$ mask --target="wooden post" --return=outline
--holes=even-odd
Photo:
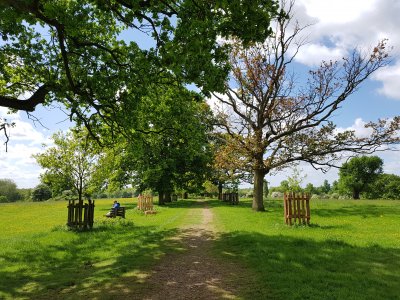
[[[309,201],[310,197],[308,197],[306,201],[306,215],[307,225],[311,224],[310,223],[310,208]]]
[[[301,218],[301,205],[300,207],[301,203],[300,204],[301,200],[301,196],[299,195],[298,194],[296,198],[295,196],[297,207],[297,221],[300,225],[301,220],[300,222]],[[296,219],[295,220],[296,222]]]
[[[284,197],[284,220],[286,224],[288,224],[287,207],[287,195],[285,192]]]
[[[293,194],[289,193],[289,224],[291,227],[292,223],[292,195]]]

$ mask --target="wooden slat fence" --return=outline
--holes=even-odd
[[[238,204],[239,202],[239,198],[238,193],[224,193],[222,199],[224,202],[228,202],[234,205]]]
[[[69,200],[68,207],[67,205],[68,211],[68,216],[67,225],[72,228],[77,229],[87,229],[93,227],[94,219],[94,200],[88,200],[88,203],[83,203],[83,201],[73,200]]]
[[[300,193],[298,194],[290,192],[284,194],[284,217],[286,225],[291,225],[296,222],[299,224],[305,224],[310,225],[310,205],[309,203],[310,199],[310,195],[306,193]]]
[[[138,197],[138,201],[137,208],[138,209],[145,212],[146,211],[152,211],[153,209],[153,197],[151,196],[145,196],[141,195]]]

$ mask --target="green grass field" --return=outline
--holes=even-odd
[[[214,213],[215,226],[220,232],[214,248],[215,255],[226,261],[242,264],[247,267],[254,278],[251,286],[242,286],[240,296],[244,299],[400,299],[400,201],[343,201],[333,200],[311,201],[311,226],[289,226],[284,225],[282,201],[266,201],[267,213],[256,213],[250,210],[250,201],[242,201],[239,206],[230,206],[215,200],[206,200]],[[66,202],[0,204],[0,299],[75,299],[83,294],[87,298],[98,298],[118,280],[132,277],[138,280],[167,253],[181,251],[179,244],[168,238],[177,234],[179,228],[200,221],[200,214],[189,213],[199,207],[195,201],[179,201],[164,207],[156,207],[158,214],[146,216],[135,210],[135,203],[130,199],[122,199],[121,204],[127,207],[126,220],[103,218],[111,204],[111,200],[96,200],[95,225],[93,231],[83,232],[68,231],[66,225]]]
[[[249,210],[250,203],[242,202],[239,206],[227,209],[217,204],[214,209],[219,230],[223,232],[215,247],[218,253],[230,261],[241,261],[254,271],[256,279],[253,286],[249,287],[243,291],[244,298],[251,299],[400,299],[400,201],[359,201],[319,200],[311,202],[311,226],[285,226],[283,216],[283,201],[266,201],[267,213],[255,213]]]

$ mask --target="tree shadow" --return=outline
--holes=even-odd
[[[349,204],[339,208],[320,208],[312,209],[312,214],[322,217],[328,217],[351,216],[372,217],[378,217],[382,215],[394,215],[399,213],[399,209],[394,207],[389,206],[377,205],[371,205],[373,204],[365,205]]]
[[[64,240],[53,241],[49,243],[42,243],[42,239],[28,241],[34,245],[13,250],[0,256],[1,265],[0,272],[0,298],[3,296],[10,299],[76,299],[76,292],[87,295],[95,295],[94,286],[103,284],[107,286],[111,279],[121,277],[134,270],[135,276],[139,278],[166,253],[182,251],[180,244],[168,238],[177,234],[177,230],[160,230],[154,227],[135,227],[132,222],[120,221],[115,221],[114,226],[110,224],[97,226],[92,231],[80,232],[66,232],[62,229],[56,229],[51,233],[69,237]]]
[[[383,248],[379,246],[357,247],[337,240],[316,241],[283,236],[268,236],[257,233],[248,233],[236,232],[224,234],[216,241],[215,248],[218,253],[228,261],[244,263],[249,269],[254,270],[256,279],[251,287],[242,289],[241,296],[245,299],[399,299],[400,287],[400,249]]]
[[[170,202],[158,207],[182,208],[188,209],[187,208],[203,209],[205,204],[206,205],[212,207],[216,207],[227,206],[234,207],[234,206],[220,200],[216,199],[181,199],[181,200]]]

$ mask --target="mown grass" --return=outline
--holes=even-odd
[[[283,221],[283,212],[282,201],[268,200],[266,206],[268,211],[264,213],[255,213],[250,210],[250,201],[242,201],[239,206],[227,208],[215,201],[209,201],[216,216],[217,225],[222,234],[216,243],[215,250],[220,256],[231,262],[241,262],[254,272],[255,278],[252,285],[242,288],[243,299],[400,299],[400,201],[345,201],[329,200],[313,201],[311,207],[311,226],[286,226]]]
[[[238,206],[231,206],[216,200],[207,200],[207,205],[214,213],[214,223],[220,234],[215,242],[214,253],[224,261],[245,265],[251,278],[244,283],[238,282],[240,297],[244,299],[400,299],[400,201],[345,201],[331,200],[311,201],[311,226],[286,226],[283,221],[282,201],[267,200],[265,213],[252,212],[250,200],[242,200]],[[134,209],[136,205],[131,199],[122,199],[121,204],[127,207],[126,220],[103,218],[113,200],[96,200],[94,230],[85,232],[68,231],[65,225],[67,211],[65,202],[26,203],[0,204],[0,299],[113,299],[112,291],[115,286],[139,295],[149,271],[168,253],[183,251],[182,245],[173,238],[181,228],[201,222],[201,204],[195,201],[179,201],[164,207],[156,206],[157,214],[146,216]]]
[[[124,199],[120,203],[127,207],[126,219],[108,219],[102,216],[110,209],[112,201],[96,200],[94,229],[86,232],[69,231],[65,225],[67,212],[66,202],[20,203],[0,205],[0,299],[59,299],[96,298],[107,299],[107,292],[118,278],[130,278],[132,282],[140,282],[146,275],[148,269],[167,253],[182,250],[179,244],[168,239],[176,234],[178,228],[194,222],[197,216],[187,216],[188,209],[181,209],[182,204],[172,204],[167,207],[155,207],[159,214],[146,216],[134,209],[136,205],[131,199]],[[189,207],[197,204],[188,200],[184,205]]]

